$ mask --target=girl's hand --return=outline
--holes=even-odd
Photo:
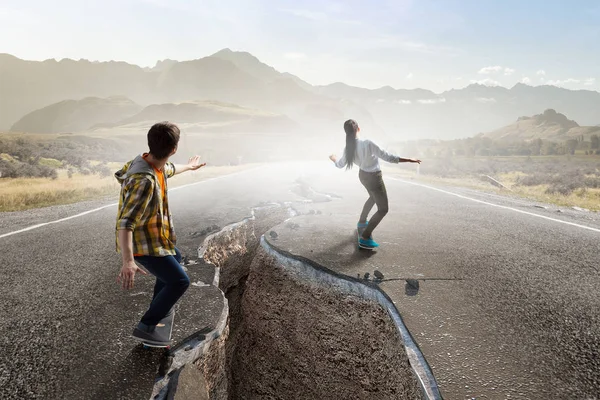
[[[337,160],[337,158],[335,154],[331,154],[329,157],[330,160],[334,162],[338,161]]]

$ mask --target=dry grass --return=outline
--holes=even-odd
[[[413,171],[391,168],[386,170],[386,175],[407,179],[413,179],[425,183],[437,184],[474,189],[489,193],[517,196],[528,199],[544,203],[567,207],[578,207],[594,211],[600,211],[600,189],[596,188],[581,188],[574,191],[568,195],[562,195],[557,193],[551,194],[546,192],[551,185],[545,184],[530,186],[523,186],[517,184],[519,178],[528,175],[520,171],[515,171],[499,174],[495,177],[510,190],[504,189],[493,186],[488,182],[470,176],[446,178],[437,177],[433,175],[422,174],[418,175]]]
[[[93,175],[84,175],[76,173],[69,179],[65,170],[60,170],[58,178],[54,180],[47,178],[10,178],[0,179],[0,212],[17,211],[48,206],[73,203],[85,200],[105,198],[114,198],[118,195],[120,186],[113,176],[103,178]],[[257,166],[253,164],[239,166],[205,167],[198,171],[187,172],[169,179],[169,187],[171,188],[220,176],[229,174]],[[110,171],[115,171],[123,165],[120,163],[109,163]]]
[[[67,178],[67,171],[61,170],[58,178],[54,180],[47,178],[8,178],[0,180],[0,211],[15,211],[61,204],[66,204],[94,198],[104,197],[118,193],[119,186],[114,178],[101,178],[91,175],[73,174],[72,178]]]

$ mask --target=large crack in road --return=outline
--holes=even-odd
[[[399,327],[397,311],[375,285],[340,276],[307,260],[298,260],[277,250],[266,241],[263,235],[272,227],[300,213],[289,204],[265,206],[253,209],[252,216],[207,237],[199,251],[200,259],[216,267],[214,283],[225,294],[227,311],[223,325],[190,344],[182,343],[173,353],[173,361],[164,371],[154,391],[154,398],[188,398],[189,387],[196,387],[194,393],[212,399],[282,399],[305,398],[332,399],[346,398],[361,399],[399,399],[440,398],[434,378],[416,347],[407,347],[407,338]],[[196,373],[182,371],[192,368]]]

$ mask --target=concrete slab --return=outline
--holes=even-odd
[[[394,226],[382,224],[375,237],[380,239],[381,247],[375,251],[358,249],[355,229],[356,221],[354,216],[337,212],[330,209],[319,215],[301,216],[272,228],[277,235],[264,235],[267,241],[278,248],[295,255],[310,259],[336,272],[364,279],[368,273],[368,281],[379,285],[393,301],[432,369],[443,396],[447,398],[504,398],[519,397],[519,393],[535,393],[541,383],[516,360],[524,356],[513,352],[514,348],[503,327],[494,323],[472,298],[470,287],[473,283],[468,276],[461,275],[459,270],[448,266],[448,259],[456,250],[443,254],[443,249],[432,249],[429,254],[415,252],[410,245],[403,243],[394,232]],[[384,275],[382,280],[375,279],[375,270]]]

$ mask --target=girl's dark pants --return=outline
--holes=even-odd
[[[377,205],[377,211],[372,217],[368,224],[367,228],[362,232],[362,237],[366,239],[370,238],[373,231],[388,212],[388,198],[386,188],[382,178],[382,171],[372,172],[366,172],[360,169],[359,176],[360,181],[366,189],[369,195],[368,199],[364,205],[359,222],[364,223],[367,219],[369,213],[375,204]]]

